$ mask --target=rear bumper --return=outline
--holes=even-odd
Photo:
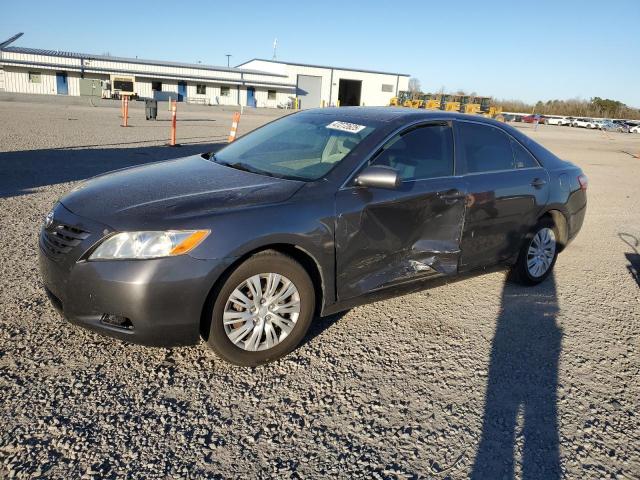
[[[69,266],[51,259],[40,248],[39,253],[39,264],[43,282],[49,297],[56,308],[71,322],[105,335],[144,345],[169,347],[195,344],[199,341],[201,317],[210,288],[234,259],[200,260],[186,255],[159,259],[135,261],[113,261],[77,262]],[[129,328],[104,324],[105,314],[126,317],[130,322]]]

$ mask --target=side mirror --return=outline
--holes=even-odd
[[[400,186],[401,182],[398,171],[391,167],[385,166],[378,166],[374,165],[366,168],[356,177],[354,183],[359,186],[379,188],[394,189]]]

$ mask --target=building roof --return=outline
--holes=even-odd
[[[253,70],[241,69],[234,67],[215,66],[196,63],[186,63],[123,57],[117,57],[109,55],[100,55],[34,48],[20,47],[5,47],[0,49],[3,52],[25,54],[59,57],[109,61],[175,67],[208,70],[265,75],[276,77],[288,77],[284,75],[268,72]]]
[[[347,68],[323,65],[311,64],[292,62],[288,62],[276,60],[271,60],[259,58],[254,58],[238,65],[237,65],[236,69],[253,61],[259,61],[280,64],[296,66],[319,68],[338,70],[350,71],[368,73],[391,75],[407,77],[412,76],[409,74],[398,73],[361,69],[351,68]]]

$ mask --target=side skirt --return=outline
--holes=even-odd
[[[404,295],[445,285],[451,284],[481,275],[508,270],[513,264],[502,264],[485,268],[481,268],[460,274],[449,276],[442,275],[437,277],[432,276],[427,278],[422,278],[395,285],[368,293],[364,295],[333,303],[329,305],[325,305],[320,314],[321,317],[330,315],[366,304],[377,302]]]

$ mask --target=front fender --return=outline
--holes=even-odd
[[[325,301],[332,301],[335,297],[335,261],[333,205],[331,201],[302,203],[282,206],[248,209],[214,217],[210,222],[211,233],[203,243],[190,253],[192,257],[200,259],[213,259],[242,258],[256,251],[280,246],[295,247],[315,262],[322,281]]]

